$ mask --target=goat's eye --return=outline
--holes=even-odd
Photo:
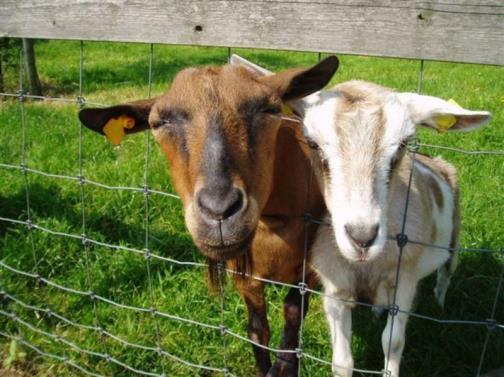
[[[390,165],[390,171],[392,171],[397,165],[397,164],[401,158],[403,153],[405,150],[407,143],[406,139],[399,144],[399,145],[391,160]]]
[[[281,108],[276,106],[267,106],[261,110],[261,113],[272,115],[279,115],[281,112]]]
[[[156,123],[151,126],[155,129],[162,127],[168,127],[174,125],[181,125],[187,123],[189,120],[189,114],[185,110],[177,108],[169,109],[160,112],[160,119]]]
[[[318,150],[321,148],[312,140],[307,140],[307,143],[310,149],[311,148],[313,150],[319,151]]]
[[[405,148],[407,145],[407,141],[405,140],[403,141],[402,141],[398,147],[396,154],[397,153],[402,153],[402,152]]]
[[[321,157],[321,165],[324,172],[328,172],[329,170],[329,162],[327,158],[325,158]]]
[[[151,128],[155,130],[160,128],[164,126],[165,124],[166,123],[162,120],[159,120],[151,124]]]

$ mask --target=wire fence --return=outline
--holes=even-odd
[[[78,110],[88,105],[105,106],[101,104],[86,101],[83,91],[84,53],[84,43],[80,42],[79,85],[78,95],[75,99],[28,95],[23,86],[23,56],[20,57],[19,81],[20,85],[18,93],[0,93],[0,96],[18,98],[22,131],[22,152],[20,164],[0,163],[0,168],[17,172],[23,175],[26,210],[26,220],[0,216],[0,221],[27,229],[34,267],[34,271],[25,271],[11,265],[0,259],[0,269],[31,280],[36,284],[51,287],[59,291],[89,299],[93,308],[93,325],[85,324],[71,319],[47,305],[40,306],[29,304],[12,292],[8,292],[0,283],[0,300],[5,303],[14,303],[35,315],[53,319],[73,328],[94,332],[101,339],[110,339],[126,347],[142,350],[151,353],[160,359],[161,373],[138,369],[112,356],[107,348],[107,342],[103,341],[100,350],[86,348],[55,333],[43,330],[35,324],[25,320],[13,311],[0,309],[0,315],[18,326],[18,335],[0,330],[0,336],[16,341],[42,356],[67,365],[85,375],[98,376],[103,375],[81,365],[68,354],[70,350],[117,366],[127,372],[147,376],[166,376],[166,362],[171,361],[194,369],[229,376],[235,376],[228,366],[227,337],[231,337],[275,353],[295,354],[299,360],[299,374],[303,375],[302,360],[307,359],[330,367],[332,362],[307,353],[303,346],[304,321],[301,322],[298,348],[283,350],[263,345],[230,329],[225,322],[225,284],[222,277],[219,281],[220,319],[218,325],[161,311],[156,308],[153,290],[152,261],[193,268],[206,268],[205,263],[180,260],[157,254],[151,250],[150,209],[158,196],[179,200],[178,195],[153,189],[149,186],[150,132],[146,139],[143,187],[113,186],[87,179],[83,174],[83,126],[79,123],[78,172],[74,175],[56,174],[27,166],[27,146],[28,142],[26,100],[30,99],[74,103]],[[138,192],[144,194],[144,244],[142,249],[99,241],[88,235],[86,208],[86,189],[89,185],[112,191]],[[491,312],[488,318],[477,320],[443,319],[403,310],[396,305],[397,284],[401,270],[402,249],[409,243],[450,251],[456,249],[407,238],[405,231],[412,172],[410,177],[401,234],[389,236],[389,240],[397,242],[399,251],[393,304],[387,307],[329,296],[318,290],[307,287],[306,281],[308,242],[308,227],[312,225],[331,226],[324,221],[312,218],[309,207],[304,217],[305,239],[302,280],[297,284],[289,284],[246,274],[249,278],[282,287],[298,289],[303,301],[307,293],[369,308],[386,309],[392,316],[391,337],[395,314],[402,313],[424,320],[446,325],[485,326],[487,330],[476,375],[481,376],[491,332],[504,330],[504,325],[496,320],[497,306],[504,278],[504,258],[500,259],[502,265]],[[90,273],[90,248],[93,245],[142,256],[145,261],[149,307],[127,305],[93,292],[93,283]],[[35,223],[32,218],[31,193],[28,177],[31,174],[62,181],[71,181],[79,186],[81,207],[81,234],[60,231]],[[79,241],[81,245],[86,272],[85,290],[65,286],[43,275],[38,268],[42,257],[37,251],[33,237],[34,231]],[[201,364],[184,359],[163,348],[159,320],[168,319],[214,332],[222,338],[222,358],[220,367]],[[154,325],[155,345],[141,344],[129,341],[107,330],[105,324],[101,322],[97,310],[98,302],[136,313],[151,314]],[[420,147],[443,149],[466,154],[504,156],[504,151],[469,150],[422,143],[415,139],[409,146],[413,158]],[[26,336],[20,335],[29,330],[61,345],[62,354],[47,352],[28,341]],[[148,98],[152,96],[154,46],[150,43],[148,61]],[[470,253],[498,253],[504,257],[504,249],[497,249],[461,247],[455,250]],[[354,372],[371,375],[390,375],[390,371],[352,368]],[[420,61],[417,92],[422,90],[424,62]],[[238,273],[219,264],[220,271],[232,274]],[[229,57],[232,49],[228,49]]]

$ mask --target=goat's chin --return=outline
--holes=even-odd
[[[357,250],[353,248],[343,250],[340,249],[342,256],[349,262],[353,264],[363,264],[367,263],[372,262],[377,258],[380,253],[369,253],[369,250]]]
[[[237,257],[245,253],[250,249],[254,236],[254,232],[252,232],[244,239],[240,241],[233,244],[225,244],[214,246],[204,243],[199,242],[195,242],[199,250],[208,258],[216,262],[226,261]]]
[[[208,258],[214,261],[226,261],[237,257],[247,252],[251,247],[259,221],[257,206],[254,200],[250,200],[247,210],[239,212],[232,216],[220,221],[211,219],[205,219],[190,203],[185,212],[185,218],[187,227],[197,248]]]

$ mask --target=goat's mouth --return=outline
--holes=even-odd
[[[361,264],[365,264],[373,261],[381,255],[380,251],[373,247],[367,248],[355,248],[348,250],[345,252],[342,251],[343,256],[352,263]]]
[[[219,244],[213,244],[202,242],[197,242],[196,244],[199,250],[207,257],[212,260],[217,262],[229,260],[239,256],[248,251],[251,246],[254,236],[254,232],[251,232],[243,239],[237,242],[229,243],[223,242]]]
[[[370,260],[369,256],[368,249],[351,249],[345,251],[341,250],[342,255],[350,262],[360,264],[368,262]]]

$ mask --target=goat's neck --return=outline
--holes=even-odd
[[[271,191],[268,201],[262,213],[265,218],[270,216],[293,217],[302,217],[306,212],[310,212],[314,217],[319,218],[323,215],[325,208],[324,202],[310,164],[310,151],[298,124],[293,125],[288,122],[284,122],[278,132],[274,166],[274,173]]]

